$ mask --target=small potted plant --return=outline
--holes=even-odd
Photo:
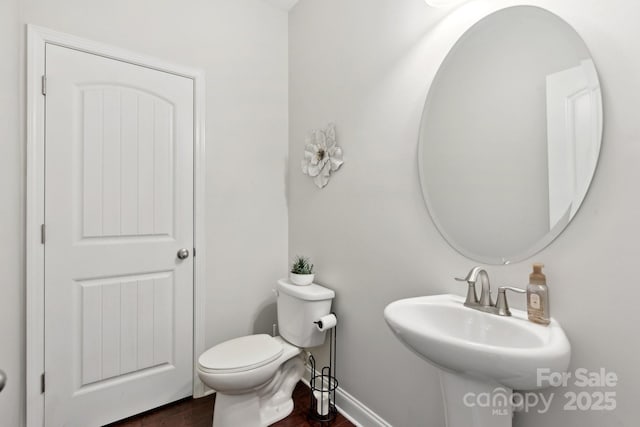
[[[309,285],[313,282],[314,278],[313,269],[314,265],[310,263],[308,258],[300,256],[296,256],[291,268],[290,277],[291,282],[296,285],[303,286]]]

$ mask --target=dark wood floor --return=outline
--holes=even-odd
[[[109,425],[111,427],[211,427],[212,423],[215,394],[203,398],[195,399],[188,398]],[[309,389],[300,381],[293,392],[294,410],[288,417],[272,425],[274,427],[328,427],[349,427],[355,426],[339,413],[333,422],[324,424],[307,420],[307,414],[309,407]]]

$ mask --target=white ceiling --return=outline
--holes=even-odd
[[[300,0],[264,0],[268,3],[282,10],[288,11]]]

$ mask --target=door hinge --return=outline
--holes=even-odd
[[[45,244],[46,240],[46,228],[45,224],[41,224],[41,244]]]
[[[42,95],[46,96],[46,82],[47,80],[45,75],[42,76],[41,85]]]
[[[44,371],[41,375],[41,393],[44,393],[45,391],[45,375]]]

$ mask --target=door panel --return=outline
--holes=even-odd
[[[127,88],[90,86],[79,90],[83,107],[83,148],[84,155],[83,220],[83,237],[158,235],[170,235],[172,231],[173,213],[173,172],[172,168],[174,144],[172,132],[173,106],[163,99]]]
[[[158,274],[91,280],[78,282],[80,303],[81,333],[81,359],[82,365],[81,386],[144,369],[165,364],[171,365],[173,361],[172,343],[173,339],[173,312],[172,305],[174,289],[173,275],[170,271]]]
[[[548,75],[546,81],[549,196],[549,221],[551,230],[560,222],[570,220],[576,213],[587,193],[598,158],[602,131],[601,91],[594,63],[590,60],[583,60],[581,65]]]
[[[193,248],[193,81],[187,78],[67,48],[48,44],[46,48],[47,93],[46,98],[46,169],[45,214],[47,237],[45,248],[45,367],[47,382],[45,397],[45,422],[47,426],[84,426],[101,425],[190,395],[192,390],[193,314],[193,262],[191,257],[181,261],[175,256],[180,248]]]

